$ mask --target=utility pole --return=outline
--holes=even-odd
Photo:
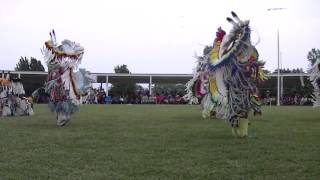
[[[278,26],[277,33],[277,69],[278,67],[277,76],[277,106],[280,106],[280,90],[281,92],[280,87],[280,47],[279,32],[279,28]],[[283,10],[286,8],[271,8],[267,9],[267,11],[274,11]]]

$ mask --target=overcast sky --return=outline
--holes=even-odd
[[[277,68],[277,27],[280,32],[280,45],[282,61],[282,66],[286,68],[299,68],[308,69],[308,63],[306,59],[308,51],[312,48],[320,48],[320,16],[319,11],[320,1],[316,0],[223,0],[156,0],[50,0],[1,0],[0,13],[0,69],[13,70],[20,56],[35,57],[44,63],[40,49],[49,37],[49,31],[54,27],[59,42],[66,38],[80,43],[85,49],[84,57],[80,67],[85,68],[92,72],[113,72],[114,65],[127,64],[131,73],[192,73],[195,63],[194,53],[201,54],[205,45],[212,44],[216,30],[220,25],[228,32],[232,26],[224,20],[229,16],[231,10],[235,11],[241,19],[249,19],[252,30],[252,41],[257,42],[260,37],[260,42],[257,46],[261,59],[266,60],[266,69],[273,70]],[[287,9],[276,11],[267,11],[268,8],[277,8],[279,7]]]

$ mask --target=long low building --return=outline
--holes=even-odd
[[[184,84],[194,76],[191,74],[159,74],[137,73],[124,74],[120,73],[90,73],[97,77],[97,83],[104,83],[107,90],[109,86],[109,83],[120,82],[128,82],[128,81],[136,83],[144,83],[149,84],[149,91],[152,95],[151,86],[153,84],[164,84],[162,83],[171,84]],[[24,84],[28,84],[33,85],[36,81],[36,84],[44,84],[46,80],[47,76],[47,72],[27,71],[13,71],[3,70],[2,75],[4,76],[9,73],[14,77],[20,77],[23,81]],[[304,77],[310,75],[306,73],[285,73],[280,75],[281,80],[285,77]],[[278,74],[268,74],[267,77],[278,77]]]
[[[185,84],[188,80],[192,78],[192,74],[140,74],[134,73],[136,74],[129,73],[131,74],[113,73],[92,73],[90,74],[96,76],[97,80],[97,83],[105,83],[106,89],[108,89],[108,87],[109,83],[120,82],[127,82],[142,83],[149,84],[149,92],[152,93],[151,90],[151,84],[158,83],[178,84],[179,83]],[[2,71],[2,74],[6,75],[6,74],[10,73],[10,76],[16,77],[20,77],[23,80],[24,84],[34,84],[36,80],[37,84],[44,84],[46,80],[47,76],[47,72],[25,71]]]
[[[171,84],[185,83],[193,77],[193,75],[191,74],[169,74],[135,73],[125,74],[123,73],[89,73],[96,76],[97,78],[97,83],[105,83],[107,82],[113,84],[111,83],[122,81],[130,81],[136,83],[173,83]],[[31,71],[11,71],[5,70],[7,71],[2,71],[2,74],[7,75],[5,74],[9,73],[15,77],[19,77],[23,79],[26,83],[30,81],[45,81],[47,76],[47,72]],[[309,76],[309,74],[305,73],[283,73],[285,74],[280,74],[280,77],[294,77]],[[275,74],[269,74],[266,76],[271,77],[276,77],[279,75]]]
[[[191,77],[192,79],[192,74],[144,74],[132,73],[128,74],[116,73],[90,73],[91,75],[95,75],[97,78],[97,83],[107,83],[105,82],[111,83],[123,81],[130,81],[136,83],[171,83],[175,84],[180,83],[186,83]],[[16,77],[20,77],[24,82],[35,81],[41,81],[45,82],[47,76],[47,72],[27,71],[2,71],[2,74],[7,75],[5,74],[10,73],[11,76]]]

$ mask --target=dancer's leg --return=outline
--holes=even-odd
[[[247,137],[248,135],[248,125],[249,121],[248,118],[243,118],[245,119],[241,119],[240,122],[239,127],[240,137]]]
[[[57,115],[57,125],[61,127],[67,124],[70,120],[70,114],[62,112],[58,112]]]

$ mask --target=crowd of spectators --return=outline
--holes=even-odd
[[[129,95],[114,95],[107,96],[105,90],[103,89],[95,89],[93,88],[89,90],[87,95],[82,98],[82,103],[85,104],[185,104],[188,102],[182,98],[183,94],[163,94],[149,95],[149,91],[148,90],[136,92],[136,93]]]
[[[311,97],[307,97],[298,95],[291,96],[287,95],[288,96],[283,96],[280,100],[281,105],[312,105],[312,99]],[[264,105],[274,105],[278,102],[277,101],[276,97],[273,97],[269,98],[264,98],[262,101]]]
[[[86,96],[81,98],[83,104],[187,104],[188,102],[183,98],[183,94],[179,93],[161,93],[163,94],[158,93],[154,95],[150,96],[148,90],[138,91],[131,95],[111,95],[107,96],[104,89],[97,89],[91,88]],[[281,105],[312,105],[312,97],[308,97],[304,96],[298,94],[292,95],[287,94],[282,96],[280,100]],[[267,105],[277,105],[277,99],[275,96],[267,97],[262,97],[262,104]],[[36,103],[47,103],[48,98],[43,89],[42,95],[33,101]]]

